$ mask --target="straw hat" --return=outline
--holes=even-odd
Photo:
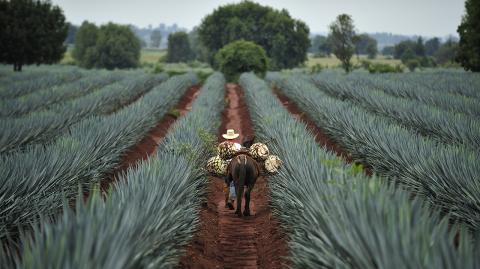
[[[226,134],[221,135],[224,137],[222,138],[229,139],[234,139],[238,137],[239,135],[240,134],[236,134],[234,130],[235,129],[228,129]]]

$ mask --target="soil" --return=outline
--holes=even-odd
[[[319,127],[315,124],[311,118],[299,109],[297,105],[293,102],[289,100],[289,98],[282,94],[278,89],[274,88],[273,92],[281,102],[286,109],[297,119],[304,123],[309,131],[313,134],[317,143],[325,148],[329,151],[334,152],[338,156],[344,159],[348,164],[353,162],[351,155],[332,139]],[[369,176],[373,174],[371,169],[367,164],[364,168],[365,174]]]
[[[224,182],[222,178],[210,177],[207,192],[207,200],[203,205],[200,214],[200,227],[191,243],[187,248],[186,254],[181,260],[179,268],[284,268],[288,266],[286,259],[288,252],[285,233],[281,231],[278,221],[273,216],[269,207],[269,190],[267,184],[268,178],[259,177],[252,192],[250,207],[252,216],[240,218],[234,214],[234,210],[226,209],[223,192]],[[226,106],[222,114],[222,122],[218,134],[218,142],[224,141],[221,135],[228,129],[233,129],[240,134],[239,139],[254,135],[251,119],[243,97],[243,90],[237,84],[226,84]]]
[[[200,86],[195,85],[188,88],[177,104],[174,108],[179,112],[179,116],[175,117],[174,115],[168,114],[163,117],[154,128],[151,129],[148,133],[141,141],[126,152],[121,161],[119,166],[104,180],[101,183],[101,189],[103,193],[107,192],[109,186],[121,175],[126,172],[128,168],[133,167],[142,160],[148,159],[148,158],[157,151],[159,141],[168,133],[169,129],[177,119],[185,115],[191,108],[193,102],[199,94]]]

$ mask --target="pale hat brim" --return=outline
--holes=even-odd
[[[240,136],[238,135],[240,134],[227,135],[229,134],[222,134],[222,137],[226,139],[234,139]]]

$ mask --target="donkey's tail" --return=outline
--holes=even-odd
[[[243,187],[245,185],[246,177],[247,168],[246,163],[247,159],[246,156],[240,156],[239,161],[242,164],[238,167],[240,168],[239,173],[239,187]]]

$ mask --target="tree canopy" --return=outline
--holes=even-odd
[[[458,47],[457,60],[466,70],[470,70],[476,72],[480,72],[480,0],[467,0],[465,3],[466,14],[463,16],[462,21],[457,30],[460,36],[459,46]]]
[[[139,63],[141,45],[140,41],[130,29],[128,26],[124,26],[111,23],[104,25],[99,28],[94,24],[84,21],[78,31],[75,40],[75,44],[73,56],[78,65],[87,68],[104,68],[108,69],[123,68],[130,68],[137,67]]]
[[[99,32],[98,27],[94,24],[87,21],[84,21],[77,31],[75,38],[74,48],[72,52],[72,55],[78,65],[85,68],[93,68],[95,64],[95,57],[96,43],[98,38]]]
[[[355,33],[355,28],[351,16],[346,14],[340,14],[336,19],[329,27],[330,29],[329,38],[331,41],[333,52],[337,58],[341,61],[343,67],[347,73],[351,71],[352,67],[351,58],[355,50],[354,42],[356,34]]]
[[[311,42],[312,44],[309,50],[309,52],[313,53],[317,56],[325,57],[325,56],[329,57],[332,51],[331,48],[330,40],[325,36],[320,35],[316,35],[312,40]]]
[[[159,48],[161,43],[162,37],[161,32],[159,30],[155,30],[151,33],[150,37],[151,47],[155,48]]]
[[[188,34],[185,32],[176,32],[178,33],[173,33],[169,35],[168,40],[168,48],[167,52],[166,61],[171,63],[176,62],[187,62],[192,60],[194,56],[190,44]]]
[[[299,20],[293,19],[286,10],[277,11],[272,8],[259,5],[250,1],[242,1],[241,3],[222,6],[218,8],[211,14],[204,18],[199,28],[199,36],[201,41],[209,51],[210,62],[213,62],[213,56],[222,47],[236,40],[242,39],[253,42],[261,46],[266,51],[267,55],[271,60],[271,68],[276,69],[291,68],[303,63],[307,57],[307,51],[310,46],[309,33],[309,29],[305,23]]]
[[[188,37],[189,35],[189,40],[193,55],[193,59],[196,60],[203,62],[208,62],[209,53],[207,48],[204,46],[200,40],[198,32],[198,27],[195,27],[189,32]]]
[[[219,67],[219,70],[225,74],[227,80],[232,81],[238,80],[239,75],[245,72],[255,72],[257,75],[264,76],[268,66],[268,59],[265,50],[260,46],[250,41],[238,40],[227,45],[218,51],[215,57],[217,66]]]
[[[355,52],[357,55],[367,55],[371,59],[375,58],[378,52],[377,45],[377,41],[373,38],[371,37],[367,34],[361,34],[359,35],[358,35],[354,38],[355,42]]]
[[[57,6],[52,5],[50,1],[14,0],[0,0],[0,62],[8,64],[14,64],[14,71],[21,71],[24,64],[51,64],[61,60],[66,49],[64,42],[67,36],[68,28],[63,11]]]
[[[439,38],[433,38],[426,41],[428,42],[423,43],[423,39],[419,37],[416,42],[411,40],[403,41],[394,46],[394,57],[397,59],[401,59],[405,65],[409,66],[410,70],[413,70],[417,67],[433,67],[439,64],[452,64],[452,63],[457,52],[458,45],[453,40],[449,40],[443,44],[441,43]]]
[[[439,38],[435,37],[430,39],[425,42],[425,51],[426,55],[431,56],[432,56],[437,52],[440,47],[441,43]]]
[[[393,46],[385,46],[382,50],[382,54],[385,55],[392,56],[394,55],[395,47]]]
[[[71,23],[68,23],[68,31],[67,36],[65,42],[67,44],[74,44],[75,41],[75,37],[78,30],[78,26],[75,25]]]

